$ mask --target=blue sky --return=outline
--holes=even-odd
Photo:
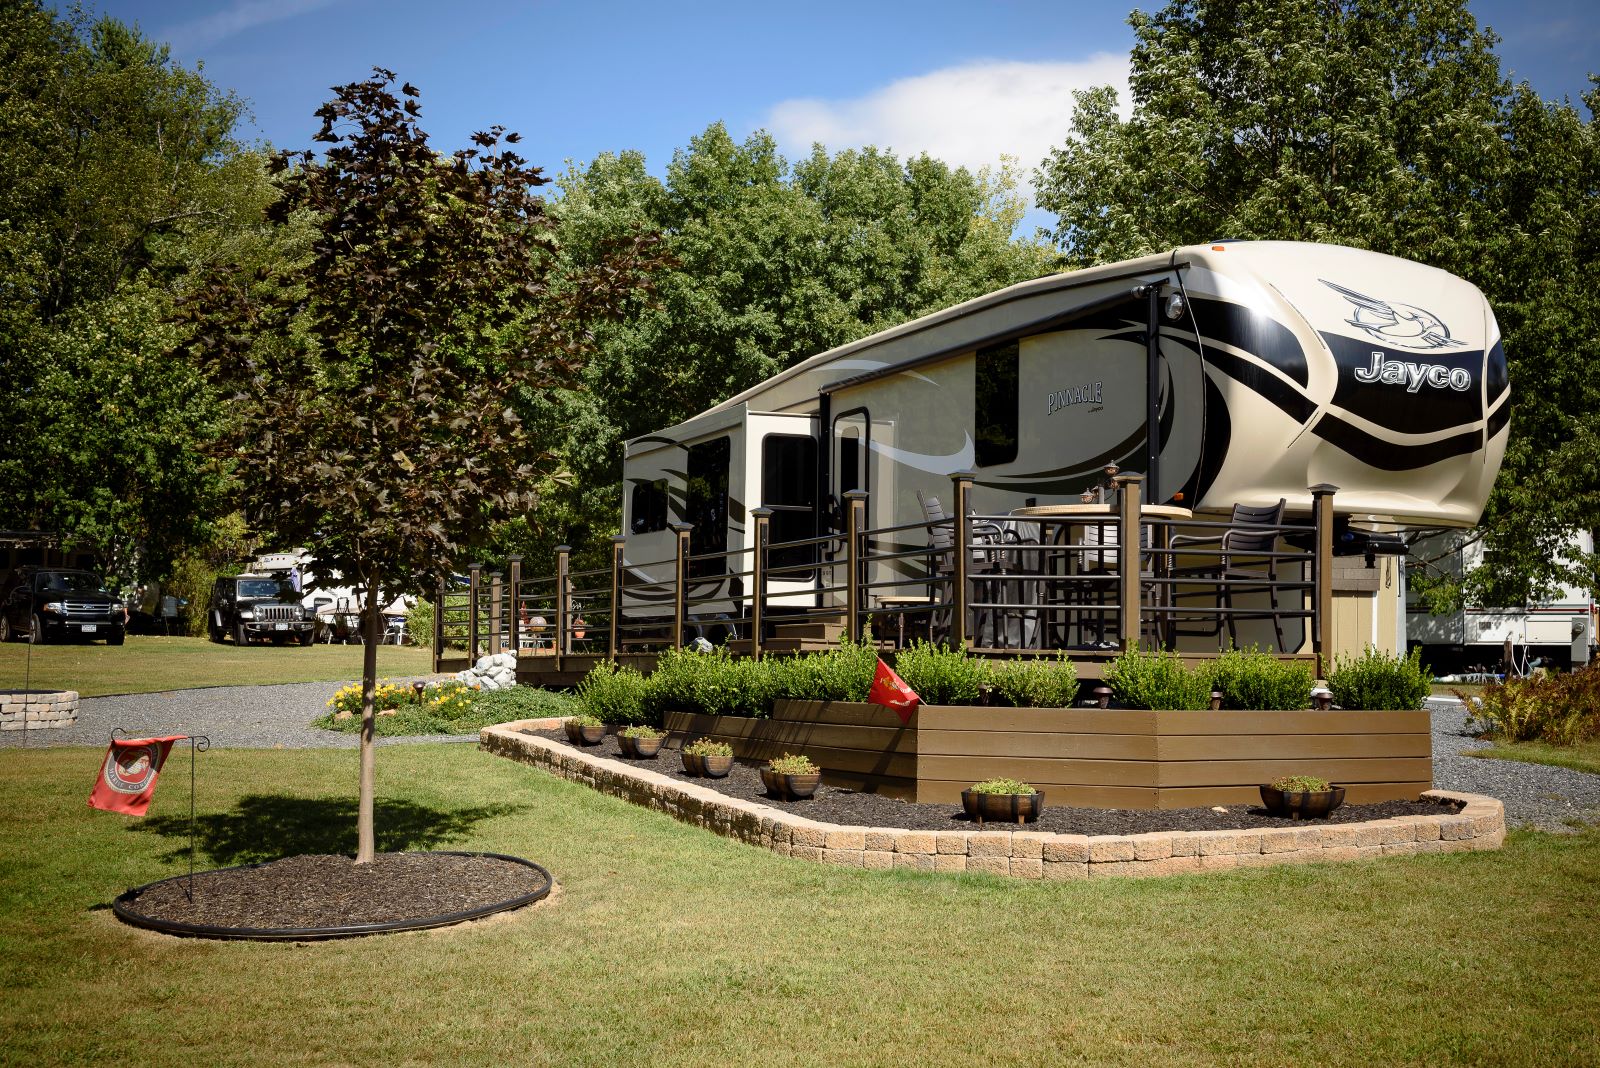
[[[899,4],[821,0],[805,4],[538,2],[431,3],[411,0],[85,0],[93,9],[139,25],[187,65],[202,60],[210,80],[249,99],[255,120],[248,134],[287,148],[308,147],[318,124],[311,114],[334,85],[359,79],[374,65],[389,67],[422,89],[423,125],[441,150],[462,147],[471,132],[496,122],[523,133],[527,157],[554,174],[565,159],[588,160],[601,151],[640,150],[659,175],[675,149],[718,119],[739,138],[760,127],[771,131],[791,159],[820,139],[832,150],[872,143],[908,156],[924,150],[954,163],[979,166],[1007,151],[1030,168],[1067,133],[1072,88],[1124,80],[1131,39],[1124,3],[1023,0]],[[1600,70],[1600,22],[1583,0],[1479,0],[1470,9],[1504,38],[1498,50],[1508,71],[1550,98],[1582,93],[1589,68]]]

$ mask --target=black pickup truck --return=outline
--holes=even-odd
[[[0,609],[0,642],[22,637],[34,643],[60,638],[105,639],[109,645],[123,645],[126,633],[127,612],[119,598],[103,588],[101,580],[89,572],[74,569],[35,567],[29,566],[19,570],[5,591]]]
[[[315,634],[315,617],[312,611],[302,606],[299,594],[288,579],[267,575],[244,574],[216,579],[207,608],[209,637],[214,642],[221,642],[229,635],[241,647],[253,640],[268,640],[282,645],[292,639],[307,647],[313,643]]]

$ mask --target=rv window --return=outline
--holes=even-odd
[[[817,537],[815,509],[817,441],[809,436],[787,435],[767,435],[762,445],[762,504],[774,512],[770,518],[769,537],[771,545]],[[768,559],[768,568],[802,567],[816,564],[817,548],[813,545],[793,547],[772,552]],[[812,575],[800,572],[789,572],[775,577],[782,581],[809,581]]]
[[[975,362],[975,462],[980,467],[1010,463],[1016,461],[1018,449],[1019,403],[1018,371],[1019,347],[1015,341],[1007,344],[977,351]]]
[[[688,451],[686,508],[685,520],[691,524],[690,556],[725,552],[727,548],[728,522],[728,487],[731,441],[729,437],[721,437],[690,447]],[[691,561],[688,572],[693,576],[726,574],[728,562],[726,556],[714,559]]]
[[[661,479],[650,483],[641,482],[634,485],[630,505],[630,528],[633,533],[638,534],[660,531],[667,529],[668,497],[666,479]]]

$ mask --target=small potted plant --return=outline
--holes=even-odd
[[[733,763],[733,751],[730,744],[700,739],[685,746],[681,753],[684,769],[689,775],[717,778],[727,777]]]
[[[1029,784],[1015,779],[999,778],[977,783],[961,793],[964,812],[981,826],[988,820],[1000,820],[1020,824],[1037,820],[1044,807],[1044,794]]]
[[[603,740],[605,733],[604,723],[597,717],[584,712],[570,717],[565,721],[565,731],[571,744],[588,746],[597,745]]]
[[[663,732],[653,727],[642,725],[635,725],[618,732],[617,736],[622,756],[629,759],[654,759],[662,746],[665,736]]]
[[[1345,800],[1345,789],[1319,777],[1302,775],[1282,777],[1259,787],[1264,805],[1271,815],[1288,816],[1294,820],[1325,818]]]
[[[816,764],[804,755],[787,754],[771,759],[766,766],[760,769],[760,776],[769,796],[797,800],[811,798],[820,783],[820,770]]]

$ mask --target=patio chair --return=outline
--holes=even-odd
[[[1216,536],[1177,536],[1172,539],[1172,549],[1178,550],[1186,546],[1215,545],[1218,555],[1204,564],[1172,569],[1172,578],[1210,579],[1217,582],[1216,600],[1219,608],[1227,610],[1218,614],[1211,626],[1203,629],[1174,629],[1174,633],[1195,636],[1220,636],[1225,624],[1231,646],[1237,647],[1238,639],[1231,582],[1265,583],[1271,611],[1252,615],[1252,619],[1270,617],[1273,621],[1279,652],[1284,650],[1284,636],[1277,589],[1277,557],[1269,555],[1240,567],[1238,557],[1274,553],[1287,501],[1281,498],[1275,505],[1264,507],[1234,505],[1227,530]],[[1204,595],[1196,592],[1181,595],[1190,598]]]
[[[954,597],[943,592],[950,588],[954,569],[955,537],[953,517],[945,511],[938,497],[918,490],[916,495],[923,510],[929,537],[927,564],[929,580],[929,602],[933,607],[930,620],[930,639],[935,640],[950,632],[950,608]],[[998,559],[996,549],[1003,541],[1003,531],[997,523],[984,521],[972,524],[972,558],[968,565],[969,578],[997,571]],[[995,624],[993,609],[976,609],[973,614],[971,633],[976,640],[984,628]],[[969,604],[973,600],[993,601],[998,591],[989,581],[981,580],[971,585],[983,593],[981,598],[969,597]]]

